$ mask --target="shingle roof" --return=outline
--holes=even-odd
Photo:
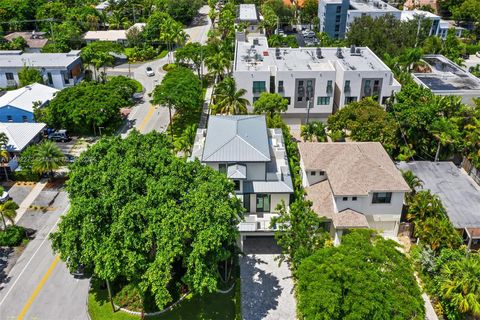
[[[298,144],[300,154],[306,170],[325,170],[333,192],[337,196],[360,195],[366,195],[370,192],[375,191],[389,191],[408,192],[410,189],[400,173],[382,146],[379,142],[364,142],[330,143],[305,142]]]
[[[476,187],[474,182],[470,180],[468,176],[463,173],[451,162],[440,162],[417,161],[408,163],[402,162],[398,164],[399,169],[404,170],[410,170],[419,178],[423,181],[423,189],[429,189],[440,198],[447,212],[449,219],[456,228],[480,228],[480,194],[479,187]]]
[[[6,106],[10,106],[27,111],[33,113],[33,106],[34,102],[40,101],[42,104],[52,99],[59,90],[54,88],[37,83],[35,83],[15,90],[7,91],[4,95],[0,97],[0,108]]]
[[[7,150],[11,152],[19,152],[23,150],[32,140],[36,136],[45,128],[46,124],[44,123],[0,123],[0,131],[6,134],[8,138],[8,143]]]
[[[240,115],[238,116],[211,116],[208,122],[208,126],[202,158],[202,162],[266,162],[270,161],[270,153],[266,123],[264,116]]]
[[[369,226],[365,216],[361,213],[351,209],[346,209],[340,212],[337,212],[334,202],[334,198],[329,181],[325,180],[305,188],[306,194],[306,199],[312,202],[312,210],[316,212],[319,217],[323,217],[331,220],[336,228],[344,229],[351,228],[368,228]]]

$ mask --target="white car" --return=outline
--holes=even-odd
[[[10,199],[9,193],[6,191],[5,191],[1,194],[0,199],[0,203],[4,203]]]
[[[150,77],[154,76],[155,74],[155,73],[151,67],[146,67],[146,75]]]

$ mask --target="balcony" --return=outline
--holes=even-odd
[[[247,213],[245,216],[245,220],[239,223],[238,227],[240,232],[272,232],[276,230],[276,228],[270,228],[271,219],[279,215],[275,213]]]

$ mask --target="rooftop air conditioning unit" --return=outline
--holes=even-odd
[[[323,58],[321,49],[322,48],[318,47],[316,49],[316,56],[318,59],[322,59]]]
[[[337,48],[336,56],[340,59],[341,59],[345,58],[343,56],[342,50],[341,48]]]
[[[259,45],[259,40],[257,39],[253,39],[253,43],[254,47],[255,45]]]

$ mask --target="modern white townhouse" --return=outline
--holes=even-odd
[[[426,63],[426,68],[422,68],[424,72],[417,72],[412,74],[414,81],[423,87],[428,88],[436,95],[453,95],[462,97],[462,102],[473,106],[475,105],[474,100],[480,98],[480,79],[476,77],[444,56],[436,54],[432,54],[426,55],[421,59]]]
[[[443,20],[439,16],[429,12],[420,10],[406,10],[402,11],[381,0],[319,0],[318,11],[318,15],[320,23],[319,28],[320,32],[324,32],[334,39],[341,39],[345,38],[346,34],[354,20],[363,16],[369,16],[375,19],[383,16],[390,15],[399,20],[408,21],[417,17],[421,19],[427,19],[432,21],[430,35],[438,36],[445,39],[449,28],[454,28],[457,36],[461,36],[463,28],[452,25],[449,21]]]
[[[244,220],[238,225],[242,240],[249,236],[273,236],[275,228],[270,228],[271,219],[278,215],[276,208],[283,200],[288,207],[293,189],[292,179],[290,175],[289,166],[281,129],[267,129],[265,116],[249,115],[239,116],[210,116],[207,129],[198,129],[193,148],[191,159],[198,159],[204,164],[227,175],[235,184],[235,190],[237,197],[241,200],[246,211]]]
[[[301,160],[302,181],[307,194],[306,198],[313,202],[313,209],[319,216],[324,217],[331,223],[327,228],[334,239],[335,244],[339,244],[342,235],[346,230],[354,228],[369,228],[377,230],[385,236],[396,237],[398,232],[405,193],[411,190],[381,144],[377,142],[321,143],[313,142],[307,142],[298,144]]]
[[[358,101],[365,97],[372,97],[380,103],[385,104],[388,98],[401,89],[400,85],[389,68],[367,47],[337,48],[269,48],[265,36],[244,36],[244,34],[237,34],[233,76],[236,80],[237,86],[247,91],[245,97],[251,104],[250,109],[263,92],[279,93],[289,101],[288,110],[282,115],[289,124],[305,123],[307,116],[311,119],[324,120],[333,112],[351,102]]]
[[[80,51],[72,51],[68,53],[24,53],[19,50],[12,50],[8,51],[0,51],[0,88],[7,88],[16,87],[20,85],[18,74],[24,66],[34,67],[40,72],[44,80],[44,84],[60,90],[66,87],[72,86],[78,83],[83,77],[83,68],[80,56]]]

